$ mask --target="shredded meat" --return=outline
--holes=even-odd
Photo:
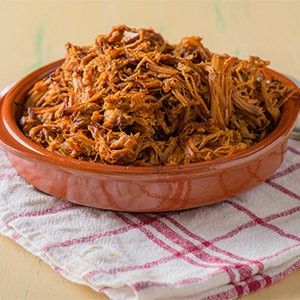
[[[270,78],[266,71],[267,62],[255,57],[244,60],[234,57],[212,53],[204,47],[200,38],[195,36],[183,38],[178,44],[172,45],[166,42],[161,35],[150,29],[133,29],[124,25],[115,27],[106,35],[99,35],[91,46],[76,46],[68,43],[66,47],[66,55],[64,63],[47,77],[35,84],[28,94],[20,124],[25,135],[38,144],[61,155],[94,162],[123,165],[170,165],[212,160],[239,152],[258,142],[275,128],[280,118],[281,108],[295,90],[285,84],[276,78]]]

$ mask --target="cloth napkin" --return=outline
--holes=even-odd
[[[290,141],[285,160],[279,169],[265,183],[254,189],[237,197],[229,199],[221,204],[179,212],[156,214],[134,214],[106,211],[84,207],[59,200],[38,191],[19,177],[11,166],[4,152],[0,151],[0,232],[14,240],[33,254],[38,256],[63,276],[74,282],[87,285],[97,291],[105,293],[113,299],[226,299],[238,297],[274,283],[278,281],[300,266],[300,142]]]

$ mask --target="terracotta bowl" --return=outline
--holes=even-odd
[[[293,98],[285,104],[279,125],[270,135],[254,146],[233,156],[209,162],[203,162],[177,166],[149,167],[132,167],[104,165],[80,161],[70,158],[65,158],[51,152],[37,145],[24,136],[18,126],[17,122],[23,102],[27,93],[34,83],[43,78],[63,62],[60,60],[45,66],[35,71],[13,85],[0,101],[0,144],[7,154],[12,164],[20,175],[28,182],[40,190],[61,199],[88,206],[112,210],[143,212],[156,212],[186,209],[215,203],[253,188],[264,181],[275,172],[283,160],[286,152],[288,137],[294,125],[299,111],[300,99]],[[291,86],[295,86],[293,82],[282,75],[270,70],[273,75],[279,77]]]

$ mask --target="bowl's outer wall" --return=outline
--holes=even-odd
[[[151,175],[152,181],[136,175],[133,181],[129,178],[121,181],[115,178],[98,176],[93,173],[82,173],[39,162],[25,159],[10,153],[9,157],[14,167],[25,180],[42,191],[62,199],[88,206],[112,210],[143,212],[154,212],[186,209],[210,204],[218,202],[247,190],[261,183],[273,173],[283,161],[286,148],[286,141],[258,158],[243,165],[205,176],[205,174],[201,173],[192,177],[186,175],[182,178],[172,177]]]
[[[287,119],[288,125],[274,141],[270,141],[261,149],[238,160],[238,164],[229,158],[225,164],[214,165],[206,170],[202,167],[195,167],[189,171],[183,168],[181,173],[180,168],[175,172],[153,173],[146,174],[135,172],[133,167],[131,173],[122,174],[122,172],[104,172],[92,170],[70,167],[70,163],[59,165],[55,164],[50,160],[37,155],[38,147],[32,151],[29,146],[30,142],[21,136],[17,137],[7,129],[6,122],[12,126],[16,124],[15,107],[8,107],[4,112],[2,103],[0,103],[0,141],[17,172],[28,182],[42,191],[58,198],[88,206],[112,210],[143,212],[153,212],[178,210],[196,207],[218,202],[230,197],[237,195],[256,186],[264,181],[275,172],[283,160],[286,152],[288,136],[298,113],[291,111],[293,120]],[[27,76],[27,84],[22,80],[15,85],[20,91],[19,98],[13,99],[14,103],[22,102],[22,95],[29,89],[28,80],[32,77],[30,86],[48,70],[59,63],[55,63],[44,67]],[[48,155],[47,151],[41,150],[42,155]],[[295,105],[296,110],[299,106]]]

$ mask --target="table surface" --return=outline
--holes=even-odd
[[[300,0],[282,1],[185,1],[181,0],[165,1],[46,1],[10,1],[0,0],[0,14],[1,26],[0,31],[2,40],[0,54],[1,69],[0,76],[0,88],[17,80],[30,71],[46,63],[64,56],[64,42],[70,41],[76,44],[86,44],[91,42],[97,34],[108,31],[110,27],[116,24],[126,24],[137,27],[153,27],[164,35],[169,41],[173,42],[186,35],[201,35],[207,47],[216,52],[224,52],[243,57],[255,54],[272,61],[272,68],[300,79],[300,65],[299,61],[300,45],[299,33],[300,23],[299,13],[300,9]],[[7,238],[0,236],[0,300],[31,299],[106,299],[105,295],[100,295],[87,287],[72,283],[55,272],[47,265]],[[243,298],[248,300],[255,299],[300,299],[300,270],[274,286],[266,288]],[[170,19],[175,21],[170,27]]]

